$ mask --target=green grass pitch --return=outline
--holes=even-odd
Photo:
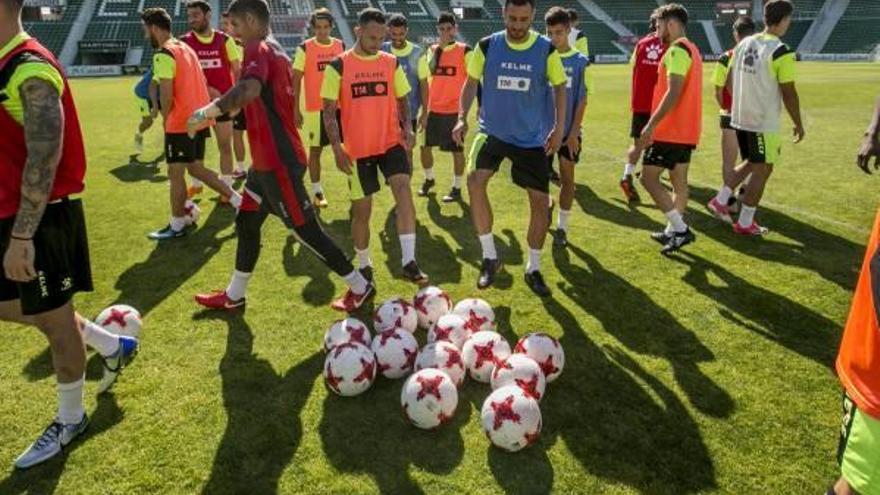
[[[802,63],[798,82],[808,135],[801,145],[786,144],[757,219],[773,231],[766,239],[739,239],[702,208],[720,182],[718,118],[707,77],[703,140],[692,165],[692,199],[687,215],[699,240],[673,259],[662,258],[647,233],[664,225],[663,215],[648,204],[628,209],[617,186],[627,142],[629,78],[626,66],[594,67],[598,93],[590,99],[568,251],[544,250],[544,271],[555,295],[544,302],[532,296],[523,283],[527,202],[504,168],[491,186],[499,248],[509,268],[497,287],[479,294],[475,286],[480,249],[464,207],[418,198],[418,253],[424,269],[456,300],[477,294],[495,306],[500,332],[511,341],[529,331],[544,330],[560,338],[568,357],[565,371],[541,404],[545,426],[538,444],[516,455],[492,449],[479,428],[479,408],[490,388],[469,381],[462,389],[454,422],[436,432],[423,432],[407,425],[398,406],[401,382],[379,379],[369,392],[356,398],[336,398],[322,385],[322,332],[337,316],[327,305],[344,285],[307,251],[290,242],[278,220],[268,221],[246,312],[227,315],[200,312],[191,299],[197,291],[225,287],[234,259],[233,211],[216,205],[213,193],[201,195],[202,218],[198,231],[183,240],[158,245],[146,239],[146,232],[164,226],[169,215],[165,169],[128,165],[137,116],[131,90],[134,78],[73,81],[88,149],[89,169],[85,199],[96,291],[76,297],[77,308],[90,317],[115,301],[133,304],[146,315],[141,354],[108,397],[93,397],[100,366],[93,357],[88,366],[87,405],[93,420],[88,435],[57,459],[24,473],[13,472],[11,462],[55,414],[54,378],[45,340],[34,330],[3,323],[0,331],[0,494],[311,493],[819,493],[834,479],[840,391],[831,368],[877,202],[877,183],[855,168],[855,153],[878,90],[875,65]],[[393,276],[399,269],[399,251],[387,189],[375,198],[372,247],[381,299],[397,295],[411,297],[416,289]],[[326,152],[323,165],[330,207],[321,214],[328,229],[350,254],[345,181]],[[438,188],[441,195],[451,182],[451,159],[438,155]],[[162,153],[161,134],[156,128],[147,135],[147,157]],[[208,162],[216,168],[216,149],[211,141]],[[417,169],[413,187],[424,178]]]

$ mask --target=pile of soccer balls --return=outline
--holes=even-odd
[[[521,338],[512,351],[510,345],[495,329],[495,315],[490,305],[482,299],[467,298],[454,305],[443,289],[432,286],[419,290],[412,302],[399,298],[385,300],[377,309],[374,316],[374,337],[363,322],[351,317],[337,321],[325,332],[324,347],[326,354],[324,375],[327,386],[341,396],[355,396],[368,390],[378,374],[390,379],[407,378],[401,391],[401,405],[408,420],[417,427],[425,429],[436,428],[450,421],[457,407],[459,390],[468,375],[475,381],[490,384],[493,391],[486,399],[481,410],[482,429],[494,445],[508,451],[518,451],[533,443],[541,432],[542,420],[539,402],[545,393],[546,385],[560,375],[564,366],[564,352],[558,341],[545,333],[530,333]],[[415,334],[418,328],[427,330],[427,344],[420,349]]]

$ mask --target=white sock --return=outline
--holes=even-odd
[[[191,186],[199,188],[203,187],[203,185],[202,181],[196,178],[191,178]]]
[[[322,182],[312,182],[312,188],[313,194],[316,194],[323,193],[323,189],[321,183]]]
[[[664,232],[667,235],[673,235],[675,231],[674,230],[671,223],[667,222]]]
[[[401,247],[402,257],[402,263],[404,266],[415,260],[415,255],[416,233],[411,234],[405,234],[399,235],[399,239]]]
[[[84,377],[76,381],[68,383],[57,383],[58,406],[57,419],[60,423],[67,425],[72,424],[77,424],[82,420],[84,413],[83,399]]]
[[[356,258],[357,256],[359,267],[362,269],[373,265],[370,256],[369,249],[359,250],[355,247]]]
[[[674,209],[673,209],[665,213],[674,232],[679,233],[685,232],[688,228],[687,224],[683,220],[681,213]]]
[[[723,185],[715,197],[716,201],[722,205],[726,206],[733,192],[729,186]]]
[[[426,180],[435,180],[435,176],[433,168],[424,169],[424,171]]]
[[[483,259],[490,259],[494,260],[497,259],[497,254],[493,235],[491,232],[486,234],[478,236],[480,243],[482,247]]]
[[[635,171],[635,166],[634,164],[626,163],[624,169],[623,177],[624,179],[628,177],[628,176],[632,176]]]
[[[540,266],[541,250],[529,249],[528,261],[526,268],[526,273],[531,273],[540,270]]]
[[[230,196],[230,203],[236,210],[240,209],[242,202],[243,198],[242,198],[241,194],[237,193],[238,192],[233,192],[232,196]]]
[[[220,178],[222,182],[231,188],[233,183],[234,183],[234,178],[230,175],[221,175]]]
[[[344,280],[352,291],[357,294],[363,294],[367,290],[368,282],[358,270],[354,270],[346,276],[344,276]]]
[[[137,132],[136,131],[135,136],[137,139],[141,139],[143,138],[143,134],[141,132]]]
[[[178,232],[184,229],[186,225],[186,217],[172,217],[170,223],[172,230]]]
[[[560,208],[558,215],[558,230],[568,231],[568,227],[569,219],[571,214],[571,210],[564,210]]]
[[[742,227],[750,227],[753,223],[757,207],[751,207],[744,204],[741,207],[740,214],[738,220],[739,225]]]
[[[463,176],[455,175],[453,178],[453,185],[452,187],[456,189],[461,189],[461,185]]]
[[[236,301],[245,297],[248,283],[253,274],[234,270],[229,284],[226,290],[226,294],[229,299]]]
[[[86,344],[96,350],[103,356],[111,356],[117,352],[120,346],[119,336],[109,332],[99,325],[87,319],[81,317],[83,339]]]

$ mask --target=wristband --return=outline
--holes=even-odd
[[[11,234],[10,237],[15,240],[24,241],[32,241],[33,239],[33,237],[29,237],[29,238],[17,236],[13,234]]]

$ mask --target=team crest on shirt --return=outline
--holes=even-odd
[[[650,44],[647,49],[646,56],[647,60],[654,62],[658,62],[660,58],[661,44]]]

